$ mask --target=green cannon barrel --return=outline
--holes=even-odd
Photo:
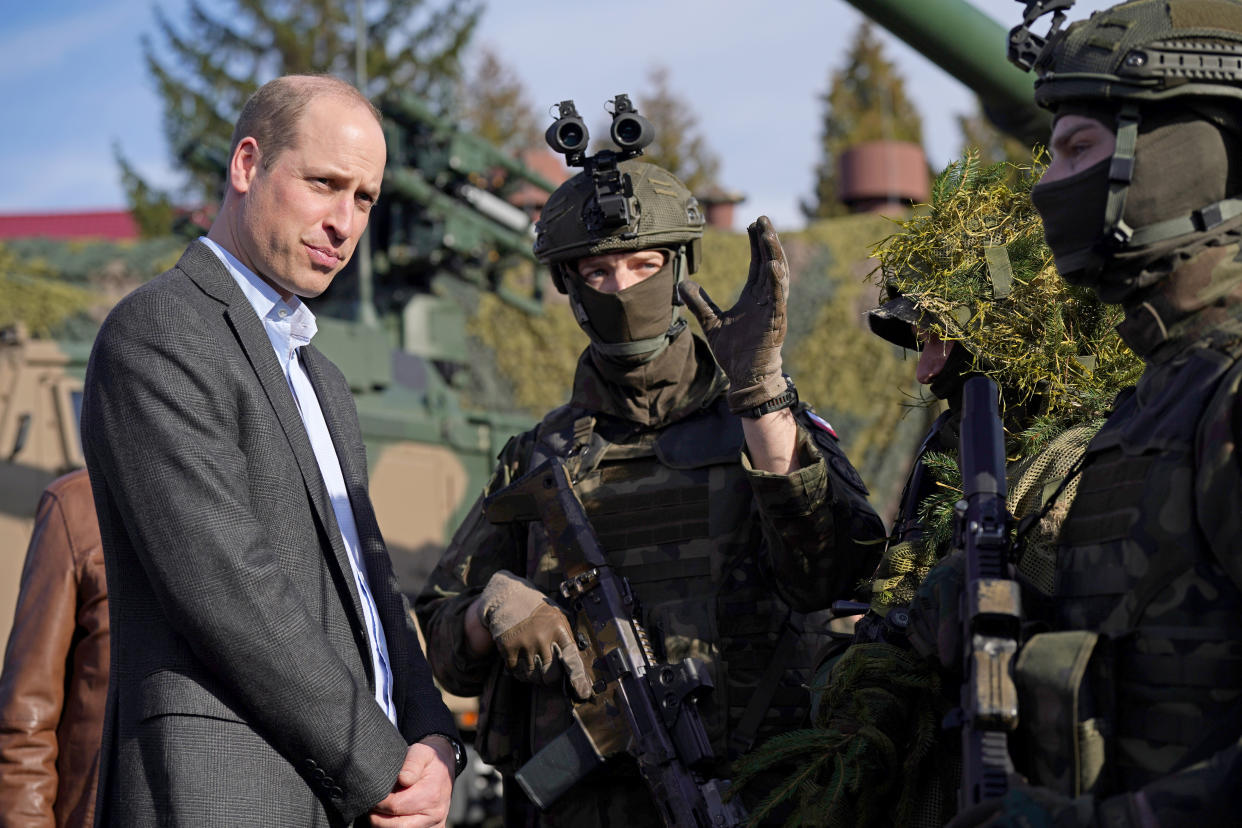
[[[1048,141],[1049,115],[1033,103],[1033,75],[1022,71],[1007,61],[1008,30],[965,0],[846,0],[852,5],[978,94],[985,113],[998,128],[1028,144]]]

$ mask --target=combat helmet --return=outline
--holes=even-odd
[[[1216,178],[1200,201],[1186,191],[1199,183],[1164,175],[1167,187],[1189,197],[1189,206],[1145,192],[1148,204],[1171,203],[1162,213],[1149,209],[1139,222],[1127,213],[1127,199],[1134,200],[1136,148],[1154,120],[1180,112],[1184,118],[1209,122],[1229,136],[1228,144],[1239,144],[1242,122],[1234,112],[1242,102],[1242,4],[1234,0],[1133,0],[1099,12],[1062,30],[1065,14],[1075,0],[1027,0],[1023,23],[1009,32],[1009,59],[1024,70],[1035,69],[1035,103],[1056,113],[1072,105],[1084,109],[1114,129],[1117,143],[1107,169],[1107,193],[1100,193],[1103,215],[1097,242],[1067,258],[1062,274],[1080,284],[1092,284],[1108,261],[1131,253],[1131,274],[1122,278],[1141,288],[1164,274],[1138,272],[1155,258],[1140,255],[1146,249],[1161,255],[1218,230],[1242,214],[1242,203],[1234,177],[1216,163],[1208,175],[1185,178]],[[1031,30],[1039,17],[1053,13],[1051,30],[1042,38]],[[1146,175],[1147,185],[1167,170]]]
[[[1137,378],[1142,364],[1112,331],[1123,315],[1120,308],[1103,304],[1090,289],[1068,285],[1057,273],[1029,192],[1043,172],[1042,155],[1028,164],[983,165],[972,151],[946,168],[933,183],[930,203],[872,250],[879,263],[871,277],[882,289],[879,306],[868,314],[872,332],[904,348],[918,349],[911,323],[935,332],[942,340],[955,342],[959,376],[978,371],[993,378],[1002,389],[1004,406],[1056,422],[1058,429],[1102,415],[1119,389]],[[949,395],[933,385],[933,392],[943,399]]]
[[[553,285],[562,293],[568,295],[578,321],[592,341],[592,347],[604,354],[623,356],[643,353],[655,356],[661,343],[666,343],[686,327],[674,308],[681,303],[676,284],[698,270],[705,217],[696,198],[676,176],[661,167],[634,159],[654,137],[653,127],[636,112],[626,95],[619,95],[613,100],[611,137],[618,150],[601,150],[593,155],[585,154],[588,135],[572,101],[559,103],[560,117],[547,129],[547,141],[553,149],[566,155],[567,164],[585,168],[552,192],[536,225],[533,252],[537,259],[550,267]],[[603,341],[592,327],[580,297],[575,263],[583,257],[649,249],[667,249],[674,277],[669,300],[670,326],[665,334],[633,342],[613,343]]]
[[[549,197],[537,226],[533,251],[540,261],[553,267],[553,279],[559,291],[565,292],[563,277],[557,265],[571,264],[586,256],[654,248],[686,248],[688,273],[696,272],[699,261],[699,247],[705,221],[698,202],[685,185],[672,174],[656,165],[628,159],[616,165],[629,194],[630,221],[609,227],[600,220],[592,221],[591,216],[600,210],[595,184],[586,172],[578,173],[563,184]]]

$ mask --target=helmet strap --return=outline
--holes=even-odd
[[[1129,101],[1119,109],[1116,120],[1115,145],[1110,164],[1108,179],[1108,193],[1105,208],[1102,234],[1093,248],[1091,257],[1084,270],[1089,274],[1095,275],[1102,272],[1107,261],[1116,253],[1126,248],[1131,242],[1134,232],[1123,218],[1128,191],[1132,181],[1139,124],[1141,120],[1137,104]]]
[[[1103,233],[1093,249],[1091,258],[1085,270],[1090,274],[1100,274],[1109,258],[1121,251],[1161,242],[1194,232],[1206,232],[1242,214],[1242,197],[1227,198],[1198,209],[1186,215],[1137,228],[1130,227],[1123,218],[1128,192],[1132,181],[1140,118],[1137,104],[1132,102],[1122,106],[1117,115],[1116,144],[1109,168],[1109,190],[1105,208]]]
[[[687,273],[691,272],[687,252],[689,245],[683,244],[678,246],[674,252],[674,260],[673,264],[674,270],[673,303],[675,307],[685,305],[680,293],[679,286],[686,277]]]

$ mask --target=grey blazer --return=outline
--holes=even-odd
[[[407,745],[433,732],[456,736],[452,720],[433,683],[370,504],[365,454],[352,398],[340,371],[311,345],[304,349],[304,363],[322,406],[350,495],[368,576],[387,637],[400,729],[391,724],[374,700],[374,677],[356,588],[318,465],[287,383],[260,320],[226,269],[209,249],[195,241],[174,268],[129,295],[113,309],[98,335],[87,370],[82,415],[83,443],[101,526],[110,599],[112,667],[103,740],[97,825],[341,825],[361,816],[393,787]]]

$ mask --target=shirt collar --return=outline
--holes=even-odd
[[[295,296],[288,302],[284,301],[273,287],[244,265],[229,251],[204,235],[198,239],[215,253],[225,266],[259,317],[269,329],[273,323],[279,325],[288,324],[288,337],[293,340],[293,348],[308,344],[317,332],[317,324],[315,316],[301,299]]]

